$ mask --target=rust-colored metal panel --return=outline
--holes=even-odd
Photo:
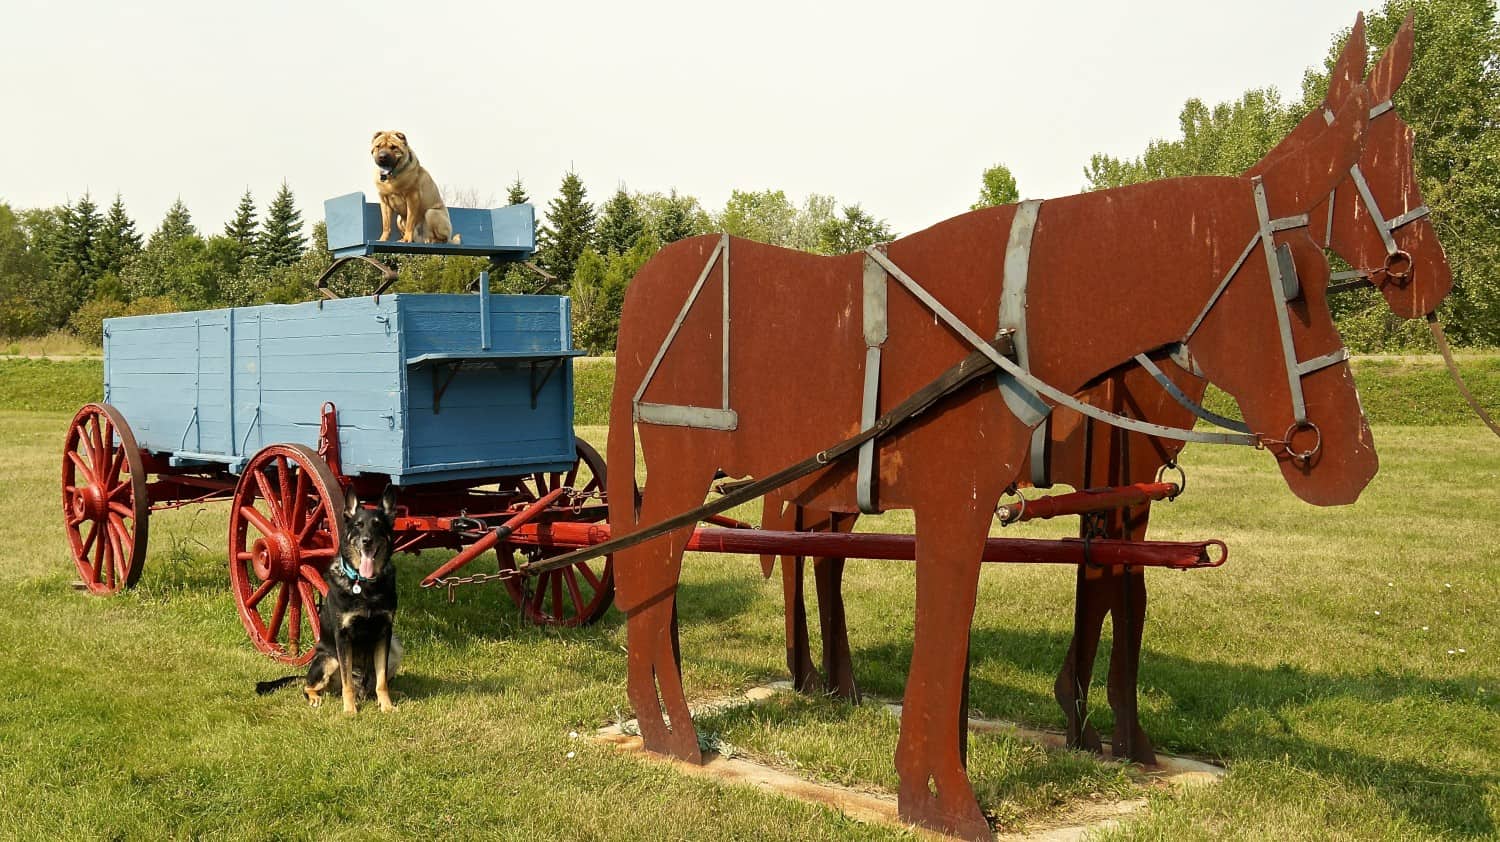
[[[1313,211],[1346,178],[1362,151],[1372,102],[1364,88],[1355,85],[1331,124],[1268,163],[1259,175],[1268,212],[1258,218],[1250,179],[1192,177],[1048,201],[1040,208],[1032,240],[1026,305],[1032,374],[1059,390],[1073,391],[1114,378],[1131,357],[1191,336],[1191,352],[1207,377],[1237,397],[1250,428],[1265,441],[1293,492],[1323,506],[1352,501],[1378,465],[1347,365],[1330,356],[1341,348],[1324,298],[1329,269],[1307,227],[1290,223],[1255,247],[1257,226]],[[728,361],[720,319],[687,320],[665,353],[661,343],[718,237],[671,245],[642,270],[627,293],[610,436],[612,528],[619,535],[697,505],[718,467],[734,475],[762,476],[858,431],[863,362],[859,255],[825,259],[731,239]],[[987,832],[962,767],[963,679],[978,560],[998,494],[1022,475],[1030,434],[987,383],[966,388],[877,445],[881,504],[916,510],[918,571],[916,639],[897,760],[903,816],[932,827],[977,838]],[[629,689],[648,747],[691,760],[699,757],[676,658],[674,587],[688,535],[685,530],[618,553],[619,604],[629,615]],[[890,244],[886,255],[982,337],[994,335],[1013,208],[1003,206],[962,215]],[[911,295],[891,289],[878,403],[896,403],[971,349]],[[663,363],[650,387],[653,402],[680,404],[708,400],[726,379],[738,426],[730,430],[629,423],[643,371],[660,352]],[[784,500],[822,512],[856,512],[852,466],[836,464],[786,489]],[[1272,246],[1288,247],[1303,294],[1284,304],[1270,275]],[[1144,606],[1143,579],[1125,588],[1128,650],[1136,649]],[[637,506],[632,478],[634,432],[638,435],[650,481]],[[1159,402],[1158,417],[1186,411],[1164,404],[1154,391],[1129,389],[1131,402]],[[1178,447],[1147,442],[1158,464]],[[1144,529],[1144,517],[1118,526],[1131,535]],[[1120,482],[1140,481],[1115,460]],[[1133,682],[1133,658],[1119,679]],[[790,395],[786,383],[807,384]]]

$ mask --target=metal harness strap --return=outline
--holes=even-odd
[[[1297,360],[1285,304],[1299,293],[1289,250],[1278,249],[1273,239],[1276,232],[1308,226],[1308,214],[1270,219],[1263,184],[1259,177],[1252,178],[1259,228],[1198,314],[1179,344],[1185,347],[1259,242],[1266,258],[1270,285],[1275,295],[1278,326],[1296,426],[1307,424],[1301,377],[1347,359],[1347,350],[1343,348],[1307,361]],[[1214,432],[1175,428],[1124,416],[1087,404],[1034,376],[1027,366],[1003,357],[880,250],[870,247],[865,252],[938,317],[1026,391],[1091,418],[1131,432],[1179,441],[1260,446],[1262,437],[1247,431]],[[1014,288],[1002,292],[1002,302],[1015,299]],[[1012,281],[1011,264],[1008,258],[1006,280]],[[1020,297],[1021,318],[1024,322],[1024,297]],[[1024,230],[1025,242],[1029,244],[1030,230]],[[1034,427],[1045,412],[1027,425]],[[1012,239],[1016,238],[1017,228],[1013,222]],[[1035,224],[1033,216],[1026,228]],[[1024,274],[1019,283],[1024,286]]]
[[[1381,211],[1358,162],[1350,167],[1350,177],[1356,187],[1357,192],[1381,238],[1388,257],[1402,253],[1394,239],[1393,231],[1429,215],[1429,208],[1425,205],[1420,205],[1394,217],[1387,218]],[[1371,270],[1354,269],[1335,273],[1329,278],[1333,283],[1356,279],[1369,280]],[[1371,107],[1368,118],[1372,120],[1394,109],[1390,99]],[[1331,241],[1333,222],[1333,208],[1336,191],[1330,191],[1327,235],[1324,243]],[[1323,114],[1325,121],[1330,124],[1334,121],[1335,116],[1331,110],[1325,108]]]

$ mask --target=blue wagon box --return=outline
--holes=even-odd
[[[344,474],[384,474],[397,486],[566,470],[574,463],[572,356],[569,298],[557,296],[392,294],[289,305],[270,305],[108,319],[105,323],[105,398],[129,420],[140,448],[169,458],[174,466],[225,464],[235,473],[263,446],[275,443],[317,444],[323,402],[335,405]]]

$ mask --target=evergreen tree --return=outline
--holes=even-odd
[[[257,236],[258,225],[255,206],[251,191],[247,188],[241,198],[236,210],[236,216],[225,227],[225,235],[237,244],[238,261],[242,262],[254,253]]]
[[[267,267],[287,266],[297,262],[304,252],[306,239],[302,232],[302,218],[289,187],[284,180],[280,190],[268,208],[264,225],[256,246],[256,257],[259,263]]]
[[[160,244],[165,245],[189,237],[198,237],[198,231],[192,222],[190,214],[180,196],[168,210],[159,228],[153,234],[148,243],[148,247]]]
[[[524,187],[519,174],[508,189],[508,204],[512,205],[528,203],[530,199]]]
[[[595,223],[595,210],[587,199],[586,190],[581,180],[575,172],[570,171],[563,179],[559,197],[549,202],[546,225],[541,230],[539,256],[542,266],[555,276],[564,287],[571,283],[574,269],[580,256],[593,240]]]
[[[695,197],[679,195],[674,188],[666,195],[655,193],[641,196],[639,205],[645,209],[648,221],[647,228],[661,245],[665,245],[689,237],[705,233],[711,229],[712,222]]]
[[[101,277],[105,275],[119,275],[129,260],[141,252],[143,245],[142,237],[137,231],[133,221],[126,212],[121,195],[117,194],[103,222],[99,234],[94,243],[92,261]]]
[[[76,204],[65,210],[60,257],[61,261],[72,265],[77,271],[78,276],[90,282],[97,275],[93,262],[93,253],[95,241],[99,235],[103,221],[94,202],[86,191]]]
[[[621,184],[616,194],[604,205],[598,221],[596,235],[596,247],[602,255],[623,254],[631,249],[644,233],[645,226],[637,204]]]

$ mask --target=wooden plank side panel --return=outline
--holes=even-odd
[[[477,352],[482,349],[480,303],[479,295],[401,295],[403,333],[406,339],[406,357],[411,358],[429,353]],[[571,334],[567,320],[567,298],[558,296],[491,295],[490,300],[489,329],[489,350],[499,352],[558,352],[571,350]]]
[[[572,408],[570,394],[571,360],[565,360],[538,392],[536,409],[531,406],[531,371],[528,364],[507,364],[500,368],[461,369],[448,383],[435,414],[433,410],[433,377],[446,378],[445,370],[427,365],[409,370],[408,421],[410,428],[409,471],[443,465],[485,463],[497,467],[499,473],[523,473],[573,459]]]
[[[298,443],[316,447],[324,402],[332,402],[338,410],[340,443],[345,472],[400,470],[401,460],[399,331],[394,299],[364,297],[286,307],[244,308],[237,312],[235,352],[235,426],[238,434],[237,451],[246,456],[271,443]]]
[[[226,378],[228,346],[226,310],[115,318],[105,320],[108,341],[109,401],[122,413],[141,447],[152,452],[170,452],[194,447],[215,433],[204,414],[223,401],[223,393],[213,391]]]

